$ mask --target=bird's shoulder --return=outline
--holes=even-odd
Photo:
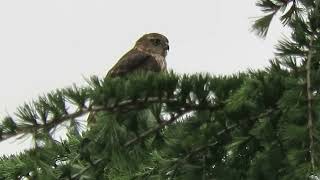
[[[107,76],[120,76],[132,71],[146,62],[146,61],[154,59],[155,58],[151,55],[145,52],[135,48],[133,48],[121,57],[118,61],[108,73]]]

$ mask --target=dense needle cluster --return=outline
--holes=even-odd
[[[8,157],[2,157],[0,161],[0,179],[159,179],[216,179],[220,180],[249,179],[255,180],[298,179],[319,179],[320,147],[319,99],[320,79],[319,57],[320,53],[320,13],[318,0],[258,0],[257,5],[267,14],[254,22],[253,29],[259,36],[266,36],[271,20],[280,15],[280,20],[292,30],[290,38],[280,40],[276,48],[276,56],[265,69],[245,72],[228,76],[216,76],[208,74],[180,75],[173,73],[134,73],[126,79],[118,78],[109,78],[101,79],[94,77],[88,80],[88,86],[84,87],[75,86],[53,92],[19,108],[15,116],[5,118],[0,127],[0,136],[1,142],[13,136],[33,135],[36,147],[21,154]],[[81,118],[91,112],[96,112],[98,121],[87,130],[81,128]],[[63,141],[55,141],[52,136],[61,124],[68,125],[68,138]]]

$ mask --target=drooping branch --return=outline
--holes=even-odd
[[[155,97],[150,97],[148,98],[132,100],[125,100],[118,103],[114,105],[108,106],[94,106],[84,107],[75,111],[75,112],[62,116],[58,118],[53,118],[49,120],[47,120],[47,123],[43,124],[31,125],[20,127],[16,127],[15,131],[6,133],[3,133],[0,139],[0,142],[15,136],[40,131],[46,129],[48,130],[62,123],[71,119],[75,119],[80,117],[90,112],[102,112],[100,111],[109,112],[113,112],[136,109],[142,108],[142,107],[148,105],[146,104],[161,103],[173,103],[178,101],[175,99],[167,99]]]

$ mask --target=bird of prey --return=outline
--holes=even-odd
[[[146,71],[161,72],[166,71],[166,62],[165,58],[169,49],[169,43],[167,38],[163,35],[156,33],[150,33],[144,35],[136,41],[135,46],[123,56],[120,59],[111,69],[107,74],[107,77],[115,77],[119,76],[121,77],[133,72],[138,71]]]
[[[139,38],[136,42],[133,48],[120,58],[116,64],[110,69],[106,76],[107,77],[123,77],[128,75],[131,73],[139,71],[166,72],[167,68],[166,60],[165,60],[167,53],[169,49],[169,41],[165,36],[158,33],[148,33]],[[96,121],[95,117],[97,113],[90,113],[87,119],[88,126]]]

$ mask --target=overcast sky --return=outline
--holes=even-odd
[[[120,57],[133,46],[135,41],[145,33],[156,32],[166,35],[170,42],[170,49],[167,59],[168,67],[179,73],[185,73],[208,72],[214,74],[231,74],[251,68],[253,69],[262,68],[268,65],[268,60],[273,57],[274,45],[283,35],[284,29],[277,20],[273,22],[269,36],[264,40],[257,37],[249,30],[255,17],[262,15],[253,0],[230,1],[220,0],[204,0],[200,1],[190,0],[163,0],[159,1],[151,0],[51,0],[11,0],[0,2],[0,119],[8,114],[12,115],[17,106],[36,98],[40,95],[55,89],[69,86],[73,83],[80,85],[85,83],[84,78],[93,75],[103,76]],[[19,149],[0,142],[0,153],[14,152],[11,148]],[[29,143],[24,141],[18,146],[22,149]]]

